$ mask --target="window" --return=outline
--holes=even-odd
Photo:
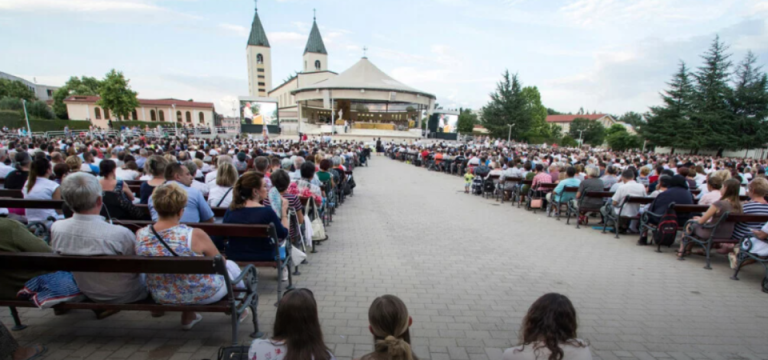
[[[48,97],[52,97],[53,95],[53,90],[48,89],[47,92]]]
[[[318,60],[316,60],[315,63],[315,68],[316,70],[320,70],[321,68],[321,62]]]
[[[156,114],[155,110],[150,110],[150,118],[152,122],[157,121],[156,116]]]
[[[266,77],[263,75],[258,75],[259,80],[260,79],[264,79]]]
[[[110,119],[110,116],[109,109],[106,109],[105,107],[104,112],[104,118],[106,119]]]
[[[261,86],[265,86],[265,83],[263,82],[259,82],[258,85]]]
[[[101,119],[101,113],[100,108],[96,107],[95,110],[95,119]]]
[[[138,120],[137,111],[134,109],[132,112],[132,120]]]
[[[176,121],[178,122],[182,122],[182,116],[181,111],[177,111],[176,116]]]
[[[257,64],[263,64],[264,60],[262,54],[257,54]]]
[[[164,122],[165,120],[164,112],[163,110],[159,110],[159,118],[161,122]]]
[[[188,110],[185,114],[186,122],[189,123],[192,121],[191,118],[191,114]]]
[[[265,72],[263,68],[259,68],[258,67],[257,72]]]
[[[204,124],[204,116],[203,112],[199,112],[199,123]]]

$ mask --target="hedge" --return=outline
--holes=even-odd
[[[29,122],[32,132],[41,132],[63,130],[65,126],[69,126],[69,128],[73,130],[80,129],[88,129],[91,123],[87,121],[52,120],[47,120],[34,118],[30,118]],[[0,110],[0,128],[4,126],[13,129],[27,127],[23,113],[17,111],[7,110]]]
[[[138,126],[143,131],[145,126],[149,126],[150,129],[154,130],[159,125],[166,128],[174,128],[174,123],[169,121],[163,122],[130,121],[129,121],[118,121],[112,120],[113,128],[117,130],[122,126],[125,126],[129,128],[134,126]],[[183,125],[182,123],[177,123],[180,129]],[[188,124],[187,122],[183,124]]]

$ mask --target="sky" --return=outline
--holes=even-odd
[[[661,101],[659,95],[683,60],[692,69],[701,65],[700,55],[705,52],[717,34],[727,43],[735,65],[750,50],[757,54],[761,65],[768,63],[768,0],[313,0],[260,0],[256,6],[270,42],[273,62],[273,88],[303,66],[302,57],[316,8],[318,24],[329,54],[329,70],[341,73],[360,59],[366,46],[368,59],[391,76],[408,85],[433,94],[444,108],[480,108],[486,104],[505,70],[518,74],[524,86],[538,86],[544,105],[562,112],[577,112],[580,108],[619,115],[629,111],[644,112]],[[61,86],[71,76],[103,77],[111,68],[124,72],[131,86],[142,98],[174,98],[213,102],[219,112],[229,115],[234,99],[247,94],[246,42],[254,13],[254,0],[0,0],[0,71],[48,85]]]

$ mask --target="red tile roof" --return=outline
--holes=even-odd
[[[213,103],[205,102],[193,102],[176,99],[140,99],[139,97],[138,101],[140,105],[147,106],[170,106],[174,104],[178,107],[205,108],[210,109],[214,108]],[[74,95],[68,97],[63,101],[66,103],[94,103],[101,98],[98,96],[88,96]]]
[[[591,115],[588,114],[584,115],[550,115],[546,117],[546,122],[551,123],[570,123],[577,118],[582,118],[590,120],[597,120],[607,115],[605,114],[593,114]]]
[[[475,124],[474,127],[474,129],[485,129],[485,127],[481,125],[477,124]]]

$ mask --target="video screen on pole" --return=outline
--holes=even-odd
[[[440,120],[438,126],[442,128],[444,132],[448,133],[451,132],[456,132],[456,130],[458,119],[458,115],[448,114],[440,114]]]
[[[240,114],[241,124],[246,125],[279,125],[277,102],[240,100]]]

